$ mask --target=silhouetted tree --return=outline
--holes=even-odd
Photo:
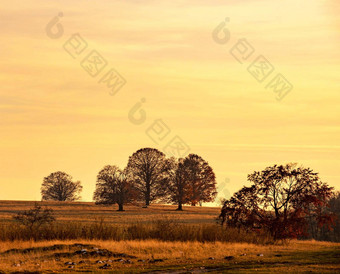
[[[123,205],[132,201],[136,198],[136,190],[133,188],[132,183],[127,180],[126,172],[121,170],[116,166],[107,165],[101,170],[97,176],[97,180],[96,189],[94,193],[94,199],[97,204],[118,204],[119,208],[118,211],[123,211]]]
[[[152,148],[144,148],[137,151],[131,156],[130,155],[127,167],[129,181],[132,181],[139,194],[139,199],[144,201],[147,207],[152,201],[162,198],[166,195],[167,191],[167,187],[169,178],[169,170],[171,166],[168,159],[166,159],[165,154],[156,149]]]
[[[187,186],[186,190],[187,192],[187,199],[194,207],[197,203],[206,202],[210,202],[215,200],[217,194],[216,187],[216,182],[215,175],[212,168],[209,165],[203,158],[195,154],[189,154],[183,161],[181,168],[182,169],[181,173],[184,173]]]
[[[35,208],[30,209],[30,210],[19,213],[15,216],[12,218],[28,228],[30,230],[37,229],[41,226],[45,224],[49,224],[55,221],[55,218],[53,214],[53,210],[48,208],[43,209],[43,208],[36,203],[34,207]]]
[[[181,205],[188,203],[189,201],[189,191],[188,182],[186,179],[186,171],[183,158],[182,158],[177,161],[174,159],[171,160],[172,168],[169,170],[170,174],[170,178],[168,186],[169,190],[168,201],[171,202],[178,204],[178,206],[177,210],[183,210]]]
[[[261,228],[269,231],[275,239],[291,238],[300,236],[306,234],[308,216],[312,215],[316,218],[318,225],[322,225],[331,223],[332,219],[330,215],[318,210],[319,206],[325,206],[332,192],[332,188],[320,181],[318,174],[309,168],[297,167],[297,164],[276,165],[269,167],[260,172],[255,172],[247,176],[248,180],[253,183],[250,187],[244,187],[224,203],[220,216],[222,224],[226,221],[227,225],[255,229]]]
[[[44,178],[41,189],[42,199],[43,200],[67,201],[74,201],[80,199],[79,193],[81,192],[82,188],[80,181],[72,181],[72,177],[64,172],[59,171],[50,174],[50,175]]]

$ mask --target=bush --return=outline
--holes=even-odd
[[[54,216],[53,215],[53,210],[48,208],[43,209],[43,208],[36,203],[33,209],[19,213],[15,216],[12,218],[16,221],[23,225],[31,232],[34,230],[38,229],[42,226],[46,224],[51,224],[56,220]]]

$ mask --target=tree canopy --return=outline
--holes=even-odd
[[[94,193],[94,199],[97,204],[119,204],[119,211],[123,211],[123,205],[132,201],[136,198],[136,192],[131,182],[127,181],[126,171],[121,170],[117,166],[107,165],[99,172],[97,176],[97,180],[96,189]]]
[[[146,206],[150,205],[151,202],[162,198],[166,195],[168,182],[169,178],[169,170],[171,169],[171,165],[170,160],[166,158],[165,154],[156,149],[152,148],[144,148],[137,151],[131,156],[129,158],[127,169],[128,179],[133,182],[135,188],[139,194],[139,199],[144,201]]]
[[[225,201],[220,216],[222,223],[226,222],[228,225],[249,228],[263,228],[269,231],[275,239],[297,237],[305,234],[307,230],[307,217],[312,215],[316,216],[319,226],[332,221],[331,216],[323,213],[319,210],[320,206],[325,206],[332,193],[332,188],[320,181],[318,174],[309,168],[299,167],[295,164],[290,163],[285,165],[275,165],[259,172],[256,171],[248,176],[248,180],[253,184],[249,187],[244,187],[229,199]]]
[[[188,200],[190,204],[194,206],[198,203],[205,202],[213,202],[217,194],[216,187],[216,178],[212,168],[203,158],[195,154],[190,154],[183,160],[183,165],[185,176],[188,186]]]
[[[66,201],[73,201],[78,200],[81,198],[79,194],[82,190],[82,187],[80,181],[73,181],[71,176],[65,173],[66,172],[57,171],[44,178],[41,188],[42,200]]]
[[[178,204],[178,210],[182,210],[182,205],[187,204],[196,205],[197,203],[214,201],[217,194],[215,175],[212,169],[206,161],[201,157],[195,154],[191,154],[184,158],[180,159],[172,165],[172,170],[169,182],[169,193],[170,201]]]

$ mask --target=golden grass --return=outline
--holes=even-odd
[[[126,264],[119,262],[111,262],[111,268],[121,271],[127,270],[132,271],[163,269],[173,270],[177,269],[198,270],[203,267],[214,269],[218,272],[227,270],[246,271],[250,270],[292,272],[301,271],[328,272],[335,272],[340,266],[338,258],[340,249],[340,244],[311,241],[293,241],[285,245],[258,245],[243,243],[224,243],[220,242],[212,243],[190,242],[161,242],[153,240],[145,241],[81,241],[82,244],[93,244],[112,251],[136,256],[138,259],[133,259],[131,264]],[[52,253],[39,251],[27,254],[15,253],[1,256],[0,270],[5,272],[20,271],[62,272],[67,271],[97,271],[100,265],[95,263],[96,259],[88,259],[86,265],[76,265],[73,269],[69,269],[63,264],[67,261],[80,261],[80,257],[66,258],[59,261],[47,256]],[[0,242],[0,253],[14,247],[19,249],[50,246],[56,244],[63,244],[70,245],[80,241],[46,241],[42,242],[22,241],[14,242]],[[153,264],[147,262],[138,262],[138,260],[156,259],[164,259],[164,262]],[[232,261],[225,261],[224,256],[235,256]],[[278,253],[283,257],[275,257]],[[208,258],[214,256],[214,261]],[[67,247],[62,251],[68,251]],[[258,254],[264,254],[259,258]]]
[[[70,240],[53,240],[29,241],[25,240],[5,241],[0,241],[0,273],[33,271],[55,273],[83,271],[98,271],[101,264],[97,264],[96,260],[107,260],[115,258],[86,258],[86,264],[76,264],[73,269],[65,265],[66,261],[78,262],[84,259],[79,255],[74,255],[74,247],[67,246],[75,243],[90,244],[119,253],[124,253],[138,257],[129,264],[121,262],[110,262],[110,268],[106,271],[127,272],[135,272],[161,270],[171,273],[179,273],[184,270],[190,272],[210,271],[212,273],[219,273],[227,271],[238,272],[258,271],[263,272],[300,272],[309,271],[318,273],[325,272],[333,273],[339,271],[340,267],[339,263],[340,243],[335,243],[308,241],[291,241],[286,244],[269,244],[267,239],[254,234],[223,229],[215,224],[215,218],[219,215],[220,208],[196,207],[185,207],[183,212],[175,211],[176,206],[153,204],[148,209],[130,205],[125,207],[126,212],[117,212],[117,206],[99,206],[92,203],[78,202],[74,203],[54,202],[45,202],[41,204],[46,205],[54,210],[58,221],[54,226],[37,232],[39,236],[41,232],[62,238],[70,233]],[[19,212],[33,207],[34,202],[20,201],[0,201],[0,234],[5,240],[7,235],[19,235],[25,231],[15,227],[12,217]],[[67,245],[56,251],[47,251],[37,250],[25,254],[21,249],[52,246],[56,244],[62,244]],[[57,260],[55,252],[69,252],[70,256]],[[17,248],[16,252],[3,254],[6,250]],[[152,263],[148,260],[163,259],[163,262]],[[109,240],[99,240],[104,233]],[[224,256],[233,256],[232,260],[225,260]],[[104,220],[104,227],[100,225],[99,219]],[[265,245],[258,245],[253,243],[268,243]],[[80,235],[87,235],[85,239]],[[176,241],[179,237],[183,241]],[[185,240],[191,238],[190,242]]]
[[[140,240],[155,239],[165,241],[225,241],[234,242],[238,241],[256,243],[266,243],[272,239],[264,232],[260,235],[231,228],[227,230],[216,224],[216,219],[220,209],[216,207],[184,207],[184,211],[176,211],[176,206],[155,204],[145,208],[130,205],[126,206],[126,211],[118,213],[115,206],[100,206],[93,203],[78,202],[74,203],[68,202],[43,202],[41,204],[53,209],[57,219],[55,223],[31,230],[18,224],[12,217],[18,213],[31,208],[34,206],[34,202],[20,201],[0,201],[0,219],[2,216],[2,221],[0,221],[0,241],[11,240],[57,240],[86,239],[113,240],[117,241],[124,240]]]
[[[63,221],[92,222],[96,219],[102,218],[109,223],[121,224],[126,223],[145,222],[166,217],[172,217],[184,223],[214,223],[216,218],[220,212],[220,208],[216,207],[198,207],[184,206],[184,211],[182,212],[176,211],[177,206],[171,205],[153,204],[147,208],[143,208],[140,206],[128,205],[124,206],[125,212],[117,212],[118,206],[116,205],[110,206],[96,205],[91,202],[39,202],[42,206],[47,206],[53,209],[58,220]],[[0,220],[5,221],[11,221],[12,216],[21,211],[28,210],[33,207],[35,202],[31,201],[0,201]]]

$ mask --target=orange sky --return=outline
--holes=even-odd
[[[246,183],[247,174],[276,163],[297,162],[319,172],[322,180],[339,189],[340,113],[339,43],[340,39],[340,2],[336,0],[299,0],[197,1],[72,1],[22,1],[14,0],[1,3],[0,82],[1,141],[0,148],[0,199],[40,200],[41,179],[54,171],[62,169],[84,185],[83,200],[91,200],[98,171],[106,164],[116,164],[123,168],[132,153],[142,147],[155,147],[161,150],[177,134],[190,146],[190,152],[199,154],[213,166],[220,186],[229,177],[222,195],[236,191]],[[276,69],[263,83],[258,83],[246,69],[260,55],[264,55]],[[81,67],[80,62],[92,50],[97,50],[109,63],[97,77],[92,77]],[[284,75],[295,87],[282,101],[277,101],[275,93],[265,87],[278,72]],[[97,82],[112,67],[128,81],[116,95],[110,97],[108,88]],[[89,47],[75,60],[62,47],[73,33],[79,33],[86,41]],[[229,52],[240,38],[245,38],[256,51],[241,65]],[[155,119],[161,119],[172,132],[156,145],[145,132]],[[227,26],[231,35],[228,43],[221,45],[212,40],[212,31],[227,17],[231,18]],[[45,27],[60,11],[64,16],[59,20],[65,30],[59,39],[51,39],[46,35]],[[129,110],[144,97],[147,101],[141,105],[146,114],[146,121],[140,125],[132,124],[128,118]]]

